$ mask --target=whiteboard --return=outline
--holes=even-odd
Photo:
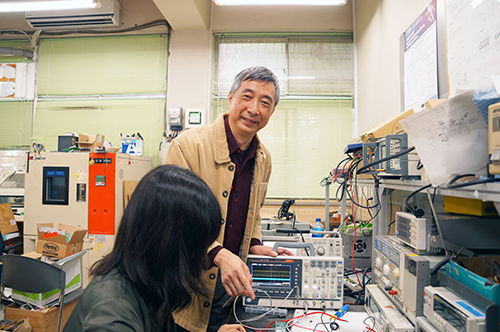
[[[475,89],[481,86],[490,75],[500,74],[500,0],[446,0],[446,27],[448,71],[449,97],[454,96],[459,89]]]

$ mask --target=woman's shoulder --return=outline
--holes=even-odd
[[[107,298],[115,298],[113,299],[122,298],[128,300],[133,303],[138,301],[133,300],[137,297],[136,291],[131,282],[122,275],[117,270],[113,270],[105,275],[95,275],[85,291],[84,296],[88,297],[96,302],[102,301]]]
[[[67,323],[64,332],[71,331],[100,331],[105,324],[108,331],[151,331],[147,306],[133,286],[132,283],[116,271],[112,271],[104,275],[98,275],[93,277],[79,301]]]

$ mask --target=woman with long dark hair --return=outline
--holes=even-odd
[[[137,331],[176,331],[171,312],[190,306],[193,293],[207,295],[201,271],[209,267],[207,249],[216,239],[220,230],[222,221],[218,201],[205,183],[188,170],[173,165],[159,166],[145,175],[136,188],[123,215],[112,252],[96,263],[91,269],[90,273],[93,277],[76,307],[65,325],[64,332],[93,331],[118,331],[122,332]],[[219,331],[245,331],[241,325],[223,325]]]

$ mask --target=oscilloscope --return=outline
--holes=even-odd
[[[326,257],[312,256],[308,257],[294,256],[282,256],[274,257],[249,255],[247,262],[252,276],[252,288],[265,291],[268,295],[262,292],[256,292],[254,301],[248,297],[243,298],[243,305],[250,305],[277,306],[284,308],[313,308],[340,309],[343,304],[343,284],[344,262],[342,257]]]

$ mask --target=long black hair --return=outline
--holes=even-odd
[[[91,275],[105,275],[115,268],[134,284],[152,310],[151,314],[162,326],[173,310],[185,308],[192,302],[192,292],[208,295],[202,277],[202,270],[209,267],[207,249],[216,239],[221,229],[222,221],[220,209],[217,199],[206,184],[191,172],[175,165],[165,165],[154,169],[144,176],[136,188],[126,208],[119,227],[115,244],[112,252],[96,263],[91,270]]]

